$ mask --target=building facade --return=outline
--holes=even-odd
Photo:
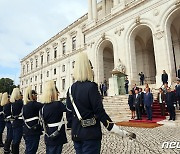
[[[102,0],[98,2],[95,0],[88,0],[88,13],[83,16],[63,30],[43,44],[34,51],[21,60],[21,66],[20,87],[23,92],[28,85],[31,85],[40,94],[42,91],[44,83],[50,79],[54,80],[60,92],[61,97],[65,97],[67,89],[74,81],[72,74],[75,61],[76,54],[83,51],[87,53],[92,64],[93,65],[94,77],[95,82],[99,83],[109,79],[112,76],[110,72],[121,64],[125,67],[125,73],[127,74],[131,84],[135,83],[139,83],[139,77],[137,73],[144,72],[145,76],[145,82],[156,85],[158,87],[162,86],[161,77],[162,71],[165,69],[169,76],[169,84],[176,80],[176,72],[180,65],[180,0]]]

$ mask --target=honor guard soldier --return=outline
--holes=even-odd
[[[1,103],[2,97],[2,93],[0,93],[0,147],[4,147],[2,136],[5,126],[4,116],[3,107]]]
[[[171,120],[175,121],[175,106],[174,108],[175,102],[175,94],[172,90],[171,92],[171,88],[169,86],[167,89],[167,94],[165,96],[165,102],[167,106],[168,111],[170,116],[169,120]]]
[[[82,52],[83,53],[79,53],[75,63],[74,73],[74,77],[76,81],[69,89],[67,95],[67,111],[68,129],[72,128],[71,129],[72,140],[74,141],[74,146],[77,154],[100,154],[102,134],[100,122],[104,123],[103,124],[110,132],[115,133],[123,137],[130,137],[135,138],[135,134],[122,130],[116,125],[112,121],[105,111],[103,107],[101,96],[98,90],[98,85],[94,82],[92,82],[93,76],[90,64],[88,59],[87,54]]]
[[[10,152],[10,148],[12,140],[12,135],[13,137],[12,130],[12,126],[11,121],[12,123],[11,108],[11,102],[10,104],[8,93],[6,92],[7,93],[3,93],[2,98],[1,104],[3,107],[4,116],[5,120],[5,125],[7,129],[6,140],[5,138],[4,149],[4,154],[10,154],[11,150]]]
[[[39,117],[39,112],[40,110],[43,106],[44,105],[39,102],[37,102],[37,95],[36,91],[31,89],[31,87],[28,87],[26,90],[24,98],[24,103],[22,116],[24,121],[23,134],[23,135],[25,142],[26,147],[25,150],[25,154],[36,154],[39,144],[40,137],[42,134],[42,128],[40,124]]]
[[[10,102],[12,103],[11,108],[11,112],[12,116],[14,119],[12,123],[13,132],[12,147],[12,153],[15,154],[19,154],[19,146],[22,138],[23,132],[23,125],[24,123],[22,118],[22,114],[23,102],[21,98],[22,97],[19,88],[14,88],[10,98]]]
[[[40,118],[45,134],[46,154],[61,154],[63,146],[63,144],[67,143],[67,140],[65,130],[65,125],[63,117],[63,112],[66,112],[66,108],[64,104],[62,102],[58,101],[58,93],[55,86],[54,81],[49,81],[45,84],[45,88],[43,90],[42,99],[42,103],[44,103],[44,105],[42,109],[40,111]]]

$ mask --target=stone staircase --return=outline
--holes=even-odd
[[[103,102],[104,107],[107,113],[111,118],[114,122],[117,122],[125,120],[129,120],[131,116],[131,113],[129,109],[128,100],[128,95],[122,95],[118,96],[112,96],[112,97],[110,96],[104,97]]]

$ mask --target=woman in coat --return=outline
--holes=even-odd
[[[12,126],[11,121],[12,123],[11,108],[11,104],[8,97],[8,93],[6,92],[7,93],[3,93],[2,98],[1,104],[3,107],[4,116],[5,120],[5,124],[7,129],[7,133],[4,145],[4,154],[10,154],[11,150],[10,152],[10,148],[12,140],[12,135],[13,137],[12,132],[13,134],[12,130]]]
[[[131,116],[132,114],[131,119],[133,119],[135,118],[135,108],[133,104],[134,104],[134,98],[133,91],[131,90],[129,91],[128,104],[131,111]]]
[[[2,93],[0,93],[0,147],[4,147],[3,141],[2,137],[5,126],[4,116],[3,107],[1,103],[2,97]]]
[[[66,108],[63,103],[57,100],[58,98],[58,93],[55,86],[54,81],[47,81],[49,82],[45,83],[45,87],[43,90],[42,103],[44,103],[44,105],[42,109],[40,111],[40,116],[42,125],[45,132],[45,138],[46,150],[46,154],[61,154],[63,146],[63,144],[67,143],[67,140],[65,130],[65,125],[63,117],[63,112],[66,112]]]
[[[135,137],[135,134],[131,133],[121,130],[118,126],[114,124],[110,118],[106,113],[103,107],[101,96],[98,90],[98,85],[94,82],[92,82],[93,78],[92,70],[88,59],[87,54],[82,52],[83,53],[79,53],[75,63],[74,73],[74,77],[76,81],[69,89],[67,95],[67,112],[68,128],[71,129],[72,140],[74,141],[74,147],[76,151],[76,154],[100,154],[102,134],[100,122],[102,122],[105,127],[110,131],[119,135],[122,137],[130,136]]]
[[[25,154],[35,154],[37,151],[39,144],[40,137],[42,134],[42,128],[39,121],[39,112],[40,110],[43,106],[44,105],[38,102],[37,101],[37,95],[36,91],[31,89],[31,87],[28,87],[26,90],[24,98],[23,115],[24,124],[23,131],[23,135],[25,142],[26,147],[25,150]]]
[[[11,112],[12,116],[14,119],[12,123],[13,132],[12,147],[12,153],[15,154],[19,154],[19,146],[22,138],[23,132],[23,125],[24,123],[22,118],[22,114],[23,102],[21,98],[21,93],[19,89],[20,88],[14,88],[10,98],[10,101],[12,104]]]

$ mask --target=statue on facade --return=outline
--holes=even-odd
[[[120,72],[124,74],[125,74],[126,70],[125,65],[123,65],[120,59],[119,59],[117,67],[114,68],[112,72]]]

